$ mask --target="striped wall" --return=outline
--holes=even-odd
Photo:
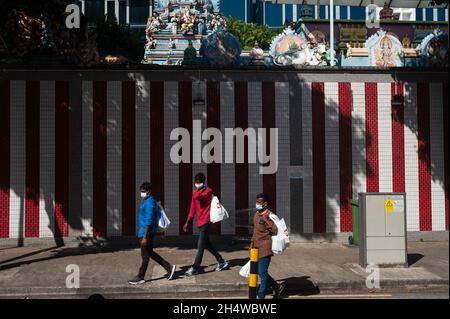
[[[245,234],[249,219],[244,210],[253,207],[255,195],[263,191],[269,194],[272,209],[285,219],[295,233],[331,233],[350,232],[352,228],[351,201],[360,192],[407,192],[407,227],[409,231],[448,231],[448,83],[307,82],[263,81],[213,81],[201,82],[128,79],[112,81],[83,80],[80,86],[81,126],[81,173],[80,212],[69,210],[69,182],[70,166],[69,147],[74,143],[69,130],[70,114],[73,108],[69,81],[1,80],[0,88],[0,238],[31,238],[84,236],[113,237],[134,235],[136,228],[136,210],[140,204],[138,186],[147,179],[153,183],[155,196],[162,202],[172,223],[166,235],[188,235],[181,230],[189,209],[193,175],[200,171],[207,175],[207,182],[232,215],[230,219],[214,227],[216,234]],[[178,127],[186,128],[192,135],[199,136],[191,124],[198,119],[204,128],[216,127],[224,134],[226,128],[278,128],[278,171],[273,175],[259,175],[259,163],[171,163],[171,131]],[[299,185],[289,177],[290,165],[303,166],[303,177]],[[204,94],[205,105],[191,104],[198,90]],[[76,234],[71,224],[77,217],[82,229]],[[190,158],[197,158],[202,149],[191,149]],[[222,159],[233,149],[226,149],[223,137]],[[252,141],[247,140],[246,147],[252,147]]]

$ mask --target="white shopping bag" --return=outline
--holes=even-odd
[[[289,232],[287,227],[283,218],[279,219],[275,214],[270,214],[269,217],[275,224],[277,226],[278,232],[277,230],[277,235],[273,236],[272,237],[272,249],[273,253],[277,254],[281,254],[286,248],[289,244]]]
[[[160,202],[158,202],[159,210],[158,222],[158,226],[161,230],[165,230],[169,227],[170,223],[170,221],[167,216]]]
[[[227,211],[222,205],[217,197],[218,196],[213,196],[211,203],[210,214],[210,221],[213,223],[219,222],[229,218],[228,212]]]
[[[239,272],[240,276],[247,278],[249,277],[250,271],[250,259],[240,270]]]

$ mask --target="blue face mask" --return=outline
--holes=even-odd
[[[260,204],[256,204],[255,207],[258,211],[260,211],[264,209],[264,206]]]

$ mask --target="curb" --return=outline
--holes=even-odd
[[[4,288],[0,290],[0,298],[11,298],[15,299],[30,298],[79,298],[83,299],[95,294],[101,294],[108,298],[174,298],[217,297],[238,296],[247,297],[248,291],[248,286],[246,283],[224,284],[218,284],[166,285],[157,285],[131,286],[127,285],[94,287],[84,287],[77,289],[70,289],[62,287],[28,287]],[[314,286],[298,286],[294,287],[290,286],[285,286],[287,293],[308,296],[316,295],[322,293],[343,293],[399,291],[406,292],[437,291],[444,291],[448,292],[449,286],[449,279],[434,279],[432,280],[398,280],[380,281],[380,289],[370,289],[366,287],[365,282],[356,281],[330,282],[316,282]]]

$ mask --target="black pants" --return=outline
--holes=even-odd
[[[209,238],[209,229],[210,223],[208,223],[199,228],[199,235],[198,242],[197,253],[193,267],[194,269],[198,269],[200,267],[202,260],[205,248],[216,258],[216,260],[220,263],[224,262],[223,258],[221,256],[212,244]]]
[[[141,252],[142,262],[141,267],[140,267],[138,276],[144,278],[145,274],[147,270],[150,258],[157,262],[160,265],[167,271],[169,272],[171,269],[171,264],[168,262],[153,250],[154,239],[154,235],[149,235],[148,238],[147,245],[143,246],[141,246]],[[142,238],[139,238],[139,242],[140,242]]]

